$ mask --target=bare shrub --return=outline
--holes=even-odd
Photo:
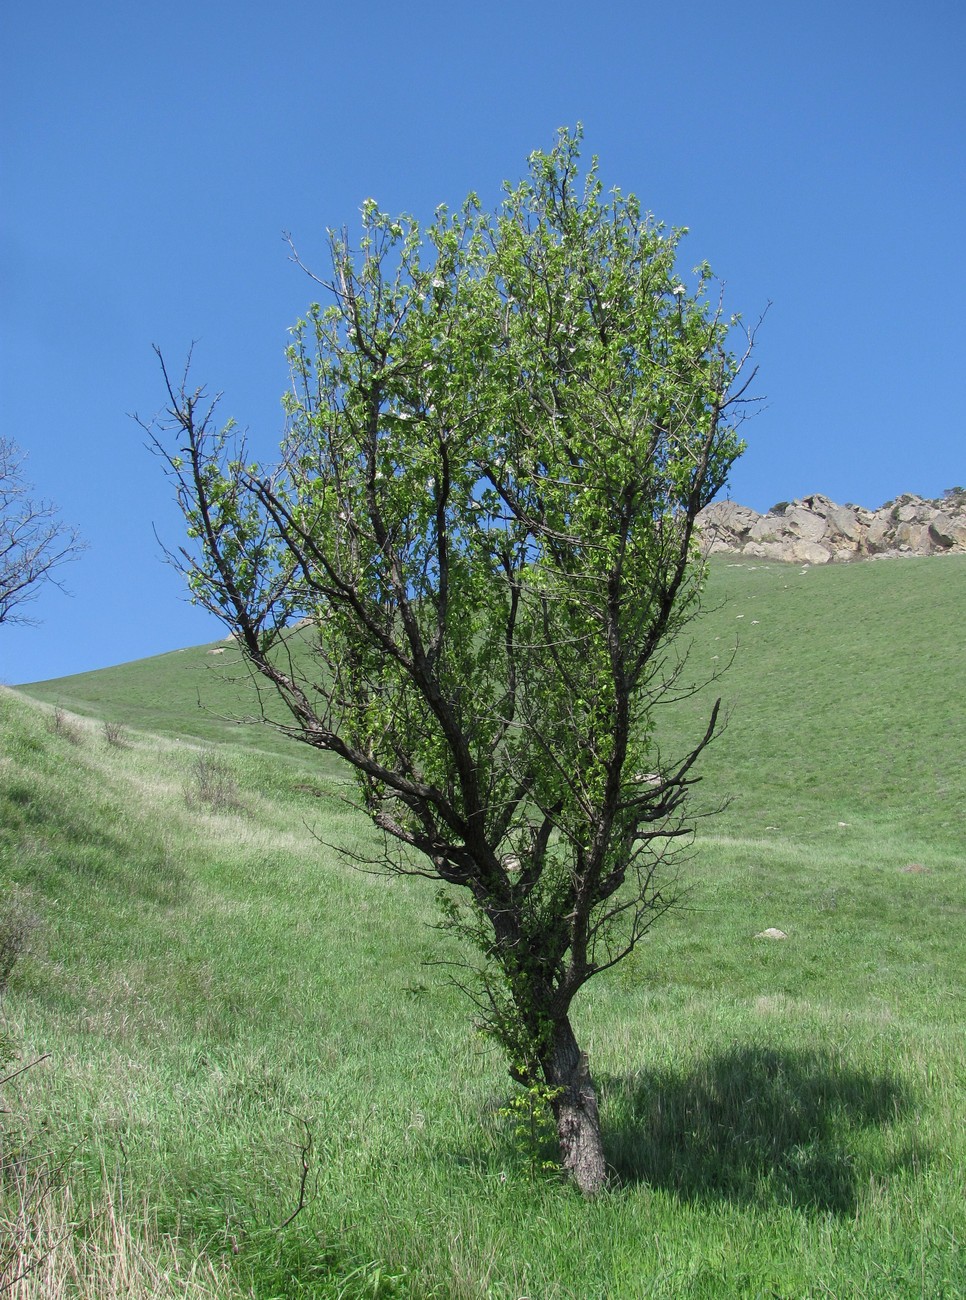
[[[105,721],[104,726],[104,735],[106,743],[111,746],[117,748],[126,748],[130,747],[130,742],[124,729],[120,723]]]
[[[63,709],[58,706],[55,707],[48,723],[48,728],[52,734],[66,740],[75,745],[80,745],[83,741],[83,732]]]
[[[237,783],[228,765],[211,751],[201,751],[192,766],[192,779],[185,787],[185,799],[188,807],[203,806],[212,811],[221,812],[238,811],[241,807]]]

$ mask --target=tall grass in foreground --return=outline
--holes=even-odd
[[[738,794],[723,816],[706,823],[681,874],[687,897],[612,976],[589,986],[578,1012],[599,1081],[614,1189],[587,1206],[516,1143],[505,1111],[512,1089],[499,1062],[469,1030],[469,1011],[431,960],[455,955],[437,931],[431,889],[353,870],[335,849],[362,860],[379,847],[331,774],[224,745],[216,753],[234,800],[221,808],[199,797],[199,749],[129,733],[126,750],[107,743],[99,726],[74,718],[79,744],[47,726],[49,715],[0,693],[0,882],[33,920],[4,1000],[6,1030],[24,1061],[50,1056],[2,1089],[4,1151],[63,1168],[49,1235],[65,1264],[63,1294],[93,1295],[97,1270],[122,1253],[143,1265],[143,1285],[233,1298],[394,1296],[554,1300],[671,1297],[950,1297],[966,1293],[962,1172],[966,1165],[962,840],[954,810],[966,799],[965,747],[948,700],[966,696],[966,647],[945,629],[956,592],[914,575],[914,561],[893,580],[892,651],[924,617],[914,592],[949,595],[936,624],[947,645],[902,670],[880,649],[881,577],[730,569],[727,604],[696,629],[693,656],[712,655],[738,612],[757,619],[732,688],[745,702],[707,766],[708,802]],[[853,705],[803,645],[810,635],[852,667]],[[851,583],[850,653],[834,642],[828,610]],[[0,1214],[15,1221],[23,1191],[10,1173],[0,1183]],[[784,619],[795,670],[779,656],[772,619]],[[788,933],[782,942],[754,938],[770,925]]]
[[[69,1184],[53,1185],[35,1171],[22,1176],[6,1170],[0,1237],[14,1248],[3,1256],[2,1291],[13,1300],[71,1300],[81,1296],[93,1300],[215,1300],[236,1293],[230,1277],[211,1262],[200,1258],[185,1265],[173,1240],[158,1235],[149,1208],[126,1205],[120,1187],[105,1185],[96,1203],[79,1205]]]

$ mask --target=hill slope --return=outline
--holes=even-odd
[[[287,717],[273,690],[254,678],[231,638],[102,669],[17,687],[25,695],[81,715],[160,735],[194,740],[206,744],[228,744],[277,755],[297,764],[307,761],[333,774],[339,765],[326,755],[310,754],[262,723],[261,717],[284,722]],[[309,631],[295,630],[290,643],[299,660],[309,661],[312,650]]]
[[[27,917],[34,927],[8,982],[5,1023],[26,1059],[51,1057],[4,1087],[3,1147],[20,1169],[41,1170],[66,1158],[66,1187],[46,1198],[62,1215],[34,1236],[35,1251],[72,1249],[83,1279],[74,1292],[100,1297],[89,1271],[115,1248],[97,1234],[120,1220],[172,1283],[149,1294],[230,1296],[540,1296],[542,1300],[699,1297],[956,1296],[966,1288],[961,1170],[966,1162],[966,1098],[960,1011],[966,993],[961,935],[966,896],[959,811],[966,796],[964,565],[952,558],[813,570],[721,562],[713,570],[706,615],[695,624],[689,666],[699,677],[738,653],[720,688],[733,710],[727,732],[707,756],[702,799],[733,802],[702,826],[682,874],[690,893],[625,964],[589,987],[576,1010],[598,1080],[615,1190],[588,1207],[544,1174],[501,1111],[512,1091],[500,1064],[468,1030],[468,1008],[429,959],[456,955],[435,929],[431,887],[355,871],[333,845],[364,861],[379,851],[368,824],[338,799],[342,786],[302,764],[229,742],[198,750],[195,691],[172,690],[153,660],[41,688],[50,700],[95,709],[123,681],[129,727],[150,722],[140,702],[163,698],[168,723],[196,743],[136,735],[125,749],[108,743],[101,727],[0,691],[0,894],[4,916]],[[663,745],[702,725],[716,685],[666,711]],[[0,1228],[17,1222],[11,1177],[0,1181]],[[31,1296],[64,1296],[41,1269]],[[207,683],[205,648],[186,653]],[[755,938],[767,926],[785,931],[784,942]]]
[[[716,695],[721,694],[729,719],[727,731],[703,763],[707,803],[734,800],[723,821],[754,835],[775,824],[793,834],[812,834],[828,824],[856,818],[901,825],[911,838],[949,831],[966,792],[966,736],[960,702],[966,697],[966,555],[817,568],[714,557],[702,615],[689,628],[690,659],[683,680],[701,682],[721,671],[724,675],[694,697],[662,709],[662,736],[669,747],[701,729]],[[270,689],[259,699],[238,652],[230,642],[219,642],[84,674],[20,687],[25,694],[86,716],[109,719],[145,731],[215,743],[242,744],[335,772],[337,764],[273,733],[269,726],[243,723],[263,710],[269,717],[285,718]],[[312,652],[309,636],[296,632],[293,644],[304,664]]]

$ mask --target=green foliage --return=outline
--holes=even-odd
[[[406,1285],[406,1270],[387,1268],[379,1259],[355,1264],[333,1243],[310,1232],[300,1232],[296,1226],[282,1230],[272,1227],[256,1232],[237,1248],[238,1253],[232,1257],[233,1273],[245,1294],[272,1300],[393,1300],[413,1294]]]
[[[557,1159],[551,1155],[556,1134],[552,1108],[553,1102],[562,1095],[564,1089],[551,1087],[539,1079],[531,1078],[514,1093],[499,1110],[498,1114],[509,1122],[512,1141],[528,1169],[531,1180],[539,1174],[556,1174],[560,1168]]]
[[[646,707],[651,676],[628,665],[633,726],[622,725],[611,672],[615,637],[638,650],[680,624],[697,592],[690,578],[676,597],[673,621],[661,609],[693,507],[715,495],[741,446],[721,410],[738,363],[725,349],[729,326],[705,300],[709,274],[702,268],[692,293],[678,293],[679,235],[653,223],[633,197],[614,192],[605,203],[595,167],[581,180],[577,138],[564,133],[553,152],[532,155],[530,178],[510,188],[495,219],[480,212],[473,197],[456,215],[441,209],[429,230],[365,204],[358,254],[340,237],[333,242],[337,302],[312,309],[296,329],[288,355],[294,376],[285,476],[275,491],[291,522],[284,539],[250,545],[261,523],[250,504],[230,523],[221,504],[236,497],[230,465],[215,500],[215,533],[231,532],[226,560],[245,552],[244,604],[258,591],[273,629],[299,607],[319,615],[331,670],[343,672],[341,733],[379,770],[360,770],[367,804],[393,803],[393,823],[412,843],[452,835],[436,820],[430,832],[383,773],[397,769],[400,752],[419,781],[442,790],[460,817],[471,817],[444,724],[407,664],[413,634],[426,650],[492,809],[516,806],[521,778],[539,809],[555,808],[556,851],[570,858],[587,837],[587,809],[600,803],[614,761],[639,766],[648,762]],[[194,571],[195,590],[224,611],[223,577],[208,560]],[[527,824],[501,826],[499,813],[485,827],[492,844],[518,853]],[[293,534],[310,538],[311,562],[298,565],[287,542]],[[625,853],[631,825],[614,830],[617,857]],[[616,629],[601,603],[607,590],[619,612]],[[626,751],[614,756],[614,738],[627,732]]]
[[[455,213],[442,206],[427,228],[365,202],[357,247],[344,232],[331,237],[332,274],[326,302],[313,304],[291,333],[287,435],[277,467],[254,465],[231,422],[219,429],[204,392],[168,383],[171,425],[151,433],[173,480],[192,546],[180,555],[193,598],[222,617],[250,665],[276,688],[290,712],[289,734],[345,760],[355,773],[360,803],[398,850],[390,869],[428,875],[464,892],[463,920],[447,919],[471,950],[466,985],[511,1062],[556,1079],[570,1004],[587,980],[625,958],[674,899],[661,876],[670,845],[690,834],[686,802],[695,761],[714,733],[717,711],[678,751],[663,755],[654,748],[654,705],[674,691],[667,649],[697,608],[703,573],[693,535],[695,516],[721,488],[737,455],[753,334],[724,312],[706,263],[684,284],[679,266],[682,232],[657,224],[633,195],[604,190],[595,163],[581,171],[579,134],[563,130],[551,151],[531,154],[528,174],[490,215],[472,194]],[[316,628],[318,659],[307,674],[288,653],[291,630],[304,617]]]

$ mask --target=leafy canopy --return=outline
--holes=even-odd
[[[293,735],[348,759],[374,822],[408,848],[395,864],[465,888],[470,920],[450,901],[450,916],[478,947],[490,1024],[515,1059],[541,1059],[546,1025],[563,1016],[581,984],[625,955],[666,904],[654,874],[669,839],[687,832],[682,810],[693,764],[715,726],[673,762],[654,749],[653,712],[674,678],[664,648],[694,610],[702,576],[693,535],[695,515],[720,489],[742,447],[738,434],[753,334],[740,330],[743,351],[728,348],[738,318],[725,318],[705,264],[686,288],[677,265],[682,234],[656,223],[630,194],[604,193],[595,164],[581,177],[578,133],[562,132],[551,152],[531,155],[529,173],[489,215],[472,195],[458,212],[440,208],[428,228],[365,203],[357,249],[345,231],[331,235],[332,279],[321,280],[329,305],[313,305],[293,331],[283,459],[271,472],[250,463],[228,428],[214,434],[201,392],[168,391],[183,444],[169,460],[198,550],[181,553],[196,598],[232,625],[253,665],[274,683],[291,708]],[[288,627],[307,616],[318,627],[318,671],[307,679],[285,653]]]

